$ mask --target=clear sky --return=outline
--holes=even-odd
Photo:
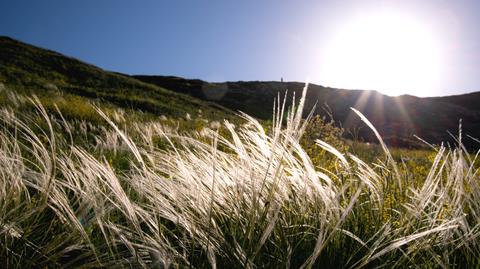
[[[422,96],[458,94],[480,90],[480,1],[446,1],[438,0],[406,1],[276,1],[272,0],[254,1],[126,1],[120,0],[44,1],[3,0],[0,4],[0,33],[22,41],[61,52],[109,70],[133,74],[171,75],[215,81],[240,80],[270,80],[305,81],[332,87],[359,89],[371,89],[394,95],[407,93]]]

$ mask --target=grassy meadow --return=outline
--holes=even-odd
[[[342,131],[316,117],[301,119],[305,95],[290,108],[281,100],[275,103],[273,120],[265,124],[245,114],[222,121],[202,116],[201,110],[175,117],[154,115],[131,108],[124,108],[63,93],[47,97],[31,95],[4,87],[0,92],[0,267],[5,268],[138,268],[476,268],[480,262],[480,186],[477,153],[468,152],[459,144],[455,147],[434,146],[428,150],[388,149],[378,135],[379,145],[350,143],[339,138]],[[358,113],[359,117],[376,133],[368,120]]]

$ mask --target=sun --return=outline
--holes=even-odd
[[[428,24],[423,24],[411,17],[393,13],[381,13],[352,19],[334,29],[326,44],[322,48],[320,60],[320,81],[324,84],[329,86],[356,89],[366,89],[377,90],[390,95],[398,95],[407,93],[421,96],[434,95],[436,89],[440,87],[439,82],[442,76],[442,60],[441,45],[434,35]]]

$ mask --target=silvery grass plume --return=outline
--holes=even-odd
[[[287,267],[298,268],[421,267],[463,267],[477,264],[480,251],[478,243],[480,206],[480,187],[478,181],[477,155],[472,156],[459,147],[451,151],[440,146],[427,178],[419,185],[407,185],[406,177],[410,171],[403,171],[381,140],[385,154],[385,162],[370,164],[351,154],[341,152],[321,140],[316,142],[323,150],[320,154],[331,154],[335,166],[315,166],[299,143],[309,119],[302,119],[307,86],[301,97],[286,113],[285,101],[274,104],[274,116],[271,128],[267,130],[256,119],[241,113],[244,123],[236,126],[226,120],[219,129],[196,134],[186,134],[158,123],[135,123],[128,134],[111,120],[125,113],[108,114],[97,108],[98,113],[109,123],[110,130],[89,125],[84,122],[67,122],[58,109],[57,115],[49,115],[36,98],[31,100],[37,111],[33,116],[16,115],[10,109],[2,109],[0,115],[0,243],[0,259],[5,267],[118,267],[269,268]],[[112,152],[130,157],[128,169],[118,169],[108,158]],[[78,142],[71,133],[77,129],[85,139]],[[356,111],[377,136],[381,139],[367,119]],[[93,140],[88,140],[89,130],[98,129]],[[87,141],[96,141],[92,148]]]

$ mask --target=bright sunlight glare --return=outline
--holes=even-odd
[[[420,96],[435,95],[435,91],[441,86],[440,81],[442,77],[442,56],[440,44],[434,35],[433,31],[428,28],[428,24],[422,24],[410,17],[397,14],[383,14],[353,19],[335,29],[321,53],[320,81],[327,86],[355,89],[366,89],[377,90],[389,95],[399,95],[407,93]]]

